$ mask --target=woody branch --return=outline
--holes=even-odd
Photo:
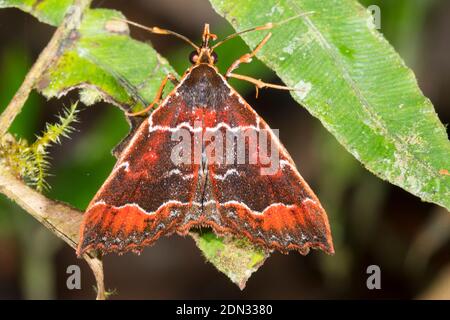
[[[72,248],[76,248],[78,239],[78,232],[82,217],[82,213],[66,205],[50,199],[29,187],[21,180],[10,173],[6,167],[0,165],[0,192],[14,201],[37,220],[57,236],[69,244]],[[20,87],[0,117],[0,139],[3,139],[14,120],[21,111],[30,93],[46,70],[57,57],[58,53],[72,31],[77,29],[80,24],[84,12],[89,6],[92,0],[75,0],[73,5],[69,8],[62,22],[55,32],[50,41],[40,55],[26,76]],[[102,262],[99,258],[86,253],[83,257],[93,271],[97,284],[97,299],[105,299],[105,292]]]

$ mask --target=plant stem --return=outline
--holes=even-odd
[[[57,57],[61,47],[64,43],[70,33],[78,27],[82,18],[84,10],[89,7],[91,0],[75,0],[73,5],[69,8],[63,21],[56,30],[50,41],[41,53],[36,61],[26,76],[20,87],[4,111],[0,116],[0,137],[4,135],[7,131],[16,117],[21,111],[31,91],[52,62]]]
[[[63,240],[73,248],[76,249],[78,240],[78,235],[83,213],[67,205],[48,198],[25,184],[19,179],[15,177],[4,168],[0,166],[0,192],[15,202],[42,224],[57,236]],[[86,253],[83,257],[87,262],[91,268],[97,281],[97,299],[105,299],[105,291],[103,281],[103,275],[102,262],[99,258]]]
[[[56,235],[76,250],[78,235],[83,213],[65,204],[49,199],[28,186],[22,181],[14,176],[5,168],[0,166],[0,191],[20,206]],[[9,104],[0,116],[0,139],[5,135],[15,118],[21,111],[31,91],[36,85],[52,62],[57,58],[72,31],[76,30],[81,22],[84,11],[89,8],[91,0],[75,0],[73,5],[69,8],[62,22],[55,32],[50,41],[40,55],[26,76],[23,82]],[[104,283],[103,267],[101,259],[86,253],[83,257],[93,271],[97,284],[97,299],[102,300],[106,298]]]

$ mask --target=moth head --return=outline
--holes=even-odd
[[[217,63],[217,54],[213,50],[210,45],[210,41],[213,41],[217,39],[217,35],[210,33],[209,24],[205,24],[204,29],[202,36],[202,45],[190,54],[189,59],[192,64],[196,64],[205,63],[213,65]]]
[[[200,48],[199,50],[195,50],[190,53],[189,57],[189,61],[194,65],[202,63],[205,63],[213,65],[217,63],[218,59],[216,52],[210,50],[210,48]]]

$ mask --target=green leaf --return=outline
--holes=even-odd
[[[47,71],[45,75],[38,84],[38,88],[47,98],[60,97],[75,88],[81,88],[80,100],[87,105],[94,103],[101,99],[124,108],[135,107],[143,107],[145,101],[151,101],[164,76],[170,72],[174,72],[165,59],[160,56],[148,45],[130,38],[128,26],[124,23],[113,19],[118,17],[123,18],[122,14],[114,10],[100,9],[86,11],[80,28],[70,36],[71,42],[65,44],[66,48],[58,59]],[[139,97],[144,101],[139,101]]]
[[[155,94],[163,78],[169,73],[176,73],[165,59],[158,55],[150,45],[132,39],[129,35],[129,28],[125,23],[115,20],[115,17],[124,18],[120,12],[106,9],[93,9],[85,12],[79,29],[72,32],[61,49],[58,57],[38,83],[37,88],[47,98],[60,97],[75,89],[81,89],[80,100],[88,105],[104,100],[125,109],[132,108],[138,109],[144,107],[145,102],[152,101]],[[191,232],[207,260],[228,276],[234,282],[242,288],[250,276],[263,262],[268,255],[258,247],[252,245],[241,239],[215,237],[213,242],[209,233],[200,235]],[[223,249],[217,250],[218,244]]]
[[[73,4],[73,0],[0,0],[0,8],[15,7],[20,9],[35,16],[39,21],[55,26],[60,24],[69,6]]]
[[[422,93],[412,72],[389,44],[375,28],[372,17],[366,9],[355,0],[330,0],[326,1],[308,0],[210,0],[216,11],[227,19],[237,31],[271,22],[276,22],[307,12],[313,12],[272,29],[273,36],[256,56],[265,63],[288,85],[302,89],[291,93],[295,100],[305,106],[311,114],[318,118],[346,149],[368,169],[379,177],[401,187],[425,201],[433,202],[450,209],[450,146],[444,126],[439,120],[431,103]],[[246,33],[243,38],[253,49],[267,32]]]
[[[270,254],[262,249],[255,248],[247,239],[237,239],[227,236],[220,238],[216,236],[213,232],[199,233],[191,233],[197,245],[202,251],[206,259],[214,265],[220,271],[227,275],[233,283],[235,283],[242,290],[244,289],[247,281],[250,277],[252,273],[256,271]]]

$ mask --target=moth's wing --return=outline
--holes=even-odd
[[[135,135],[143,121],[147,118],[141,117],[128,117],[127,120],[130,126],[130,128],[128,134],[114,147],[112,151],[112,155],[117,159],[119,159],[122,152],[128,145],[132,139]]]
[[[195,198],[200,183],[198,175],[199,165],[190,160],[185,163],[177,164],[171,159],[172,151],[180,141],[171,137],[176,130],[183,130],[183,125],[190,126],[190,120],[184,117],[191,115],[186,109],[186,105],[171,93],[159,108],[153,112],[151,116],[142,123],[127,147],[123,150],[117,163],[110,175],[87,208],[81,228],[81,233],[78,251],[79,255],[90,249],[99,249],[106,252],[140,251],[143,245],[150,245],[161,236],[175,232],[178,225],[182,224],[188,212],[190,217],[201,210],[199,202]],[[188,130],[184,130],[185,134],[194,134]]]
[[[227,102],[227,113],[216,113],[216,118],[214,122],[214,130],[224,123],[232,124],[231,130],[238,130],[238,124],[242,124],[247,127],[246,131],[257,129],[258,136],[265,130],[268,150],[268,155],[275,151],[278,155],[278,162],[274,156],[273,168],[269,169],[270,165],[260,163],[250,164],[247,157],[244,164],[237,164],[236,153],[234,153],[234,164],[227,164],[227,159],[220,165],[209,160],[206,193],[212,201],[206,201],[204,205],[217,222],[211,225],[219,232],[231,232],[237,235],[243,235],[266,248],[279,250],[283,252],[290,250],[297,250],[303,254],[307,254],[310,248],[318,248],[328,253],[334,252],[328,218],[318,199],[299,173],[289,155],[273,132],[269,127],[244,100],[234,93]],[[249,145],[250,141],[246,140],[246,148],[247,155],[252,150]],[[260,142],[256,141],[259,151],[262,152]],[[224,136],[225,127],[221,127]]]

